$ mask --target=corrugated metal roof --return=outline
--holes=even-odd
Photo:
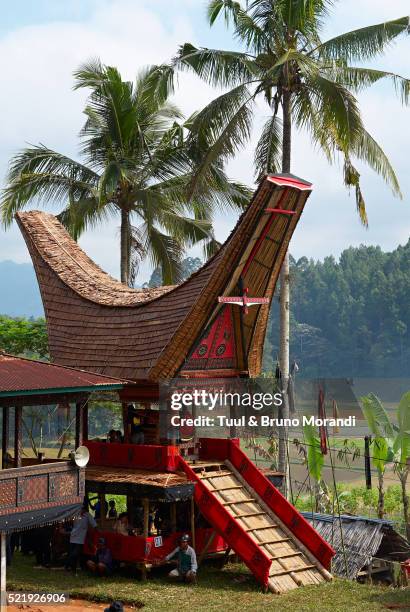
[[[68,393],[89,389],[122,389],[126,381],[106,376],[66,367],[34,360],[13,356],[0,352],[0,397],[16,396],[20,394],[56,393],[64,391]]]

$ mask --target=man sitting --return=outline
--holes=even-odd
[[[117,520],[115,521],[113,529],[115,533],[122,535],[128,536],[133,534],[133,530],[129,523],[128,515],[125,511],[119,515]]]
[[[113,564],[112,555],[110,549],[106,546],[106,542],[104,538],[100,537],[98,541],[96,552],[93,560],[88,560],[86,565],[88,569],[92,572],[101,576],[106,575],[111,575],[113,568]]]
[[[195,550],[189,545],[189,535],[183,535],[180,540],[180,545],[176,548],[168,555],[165,557],[165,561],[169,561],[176,558],[177,563],[177,567],[170,572],[169,576],[173,578],[179,578],[186,582],[192,583],[196,583],[197,563]]]

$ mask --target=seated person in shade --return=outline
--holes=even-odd
[[[121,436],[121,432],[118,430],[111,429],[108,433],[107,438],[107,442],[112,443],[121,443],[122,441]]]
[[[114,526],[114,532],[119,534],[128,536],[129,535],[133,533],[133,531],[129,523],[128,515],[125,511],[119,515],[119,516],[117,520],[115,521]]]
[[[99,500],[94,504],[90,503],[90,507],[94,510],[94,518],[98,521],[101,517],[101,503],[99,498],[98,497],[96,498],[92,498],[94,499],[90,501],[92,501],[96,499]],[[106,500],[104,500],[104,518],[107,514],[108,510],[108,505]]]
[[[115,500],[111,499],[109,502],[108,518],[117,518],[117,515],[116,504]]]
[[[106,542],[104,538],[100,536],[97,546],[95,555],[93,560],[88,560],[86,565],[89,570],[96,574],[101,576],[106,575],[111,575],[113,568],[113,564],[112,555],[110,549],[106,546]]]
[[[167,562],[171,560],[176,560],[178,566],[169,573],[169,577],[182,579],[185,582],[196,583],[197,566],[197,562],[195,550],[189,545],[190,537],[186,534],[181,537],[179,546],[173,550],[170,554],[166,556],[164,561]]]

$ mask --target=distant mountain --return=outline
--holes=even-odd
[[[0,261],[0,314],[16,317],[36,317],[43,316],[44,314],[41,298],[33,266],[29,263],[19,264],[9,260]]]

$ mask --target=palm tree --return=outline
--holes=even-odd
[[[226,156],[232,155],[250,137],[255,101],[261,98],[266,102],[269,114],[255,149],[255,177],[279,170],[288,174],[291,170],[292,135],[294,128],[307,131],[314,145],[324,152],[330,164],[343,157],[343,182],[355,191],[357,209],[362,223],[367,226],[366,208],[360,185],[360,175],[352,160],[364,161],[389,184],[394,194],[400,196],[400,189],[395,173],[381,148],[364,127],[355,94],[382,79],[391,81],[405,104],[409,100],[410,81],[396,74],[358,66],[356,62],[372,59],[381,54],[397,36],[408,31],[408,17],[352,31],[323,42],[320,37],[321,27],[333,0],[255,0],[244,3],[232,0],[210,0],[208,7],[208,18],[211,26],[222,13],[228,26],[233,26],[233,35],[243,50],[231,51],[196,47],[189,43],[184,44],[172,64],[163,68],[159,88],[172,88],[175,69],[191,70],[209,83],[226,90],[197,115],[194,128],[200,129],[202,125],[210,125],[216,134],[215,148]],[[289,376],[289,256],[284,261],[281,273],[281,325],[279,362],[285,390]],[[286,467],[286,430],[279,452],[280,470]],[[285,401],[284,416],[288,417],[288,408]]]
[[[119,215],[121,219],[120,241],[121,245],[121,281],[132,285],[137,267],[142,258],[149,257],[154,267],[161,265],[164,284],[169,284],[179,280],[181,257],[187,247],[200,241],[208,254],[218,246],[213,236],[211,219],[216,206],[242,207],[248,201],[249,191],[243,185],[229,181],[223,169],[222,156],[215,156],[192,189],[192,178],[213,144],[211,138],[194,136],[191,130],[195,115],[183,121],[181,113],[162,93],[153,87],[153,68],[139,72],[135,83],[124,81],[116,68],[105,66],[98,60],[92,60],[75,71],[75,89],[88,87],[91,91],[85,111],[86,121],[80,133],[82,163],[50,149],[41,144],[24,149],[12,159],[1,203],[2,220],[6,226],[12,222],[14,213],[32,202],[43,204],[52,203],[62,208],[59,218],[76,240],[84,230]],[[132,225],[135,218],[139,222],[137,226]]]

